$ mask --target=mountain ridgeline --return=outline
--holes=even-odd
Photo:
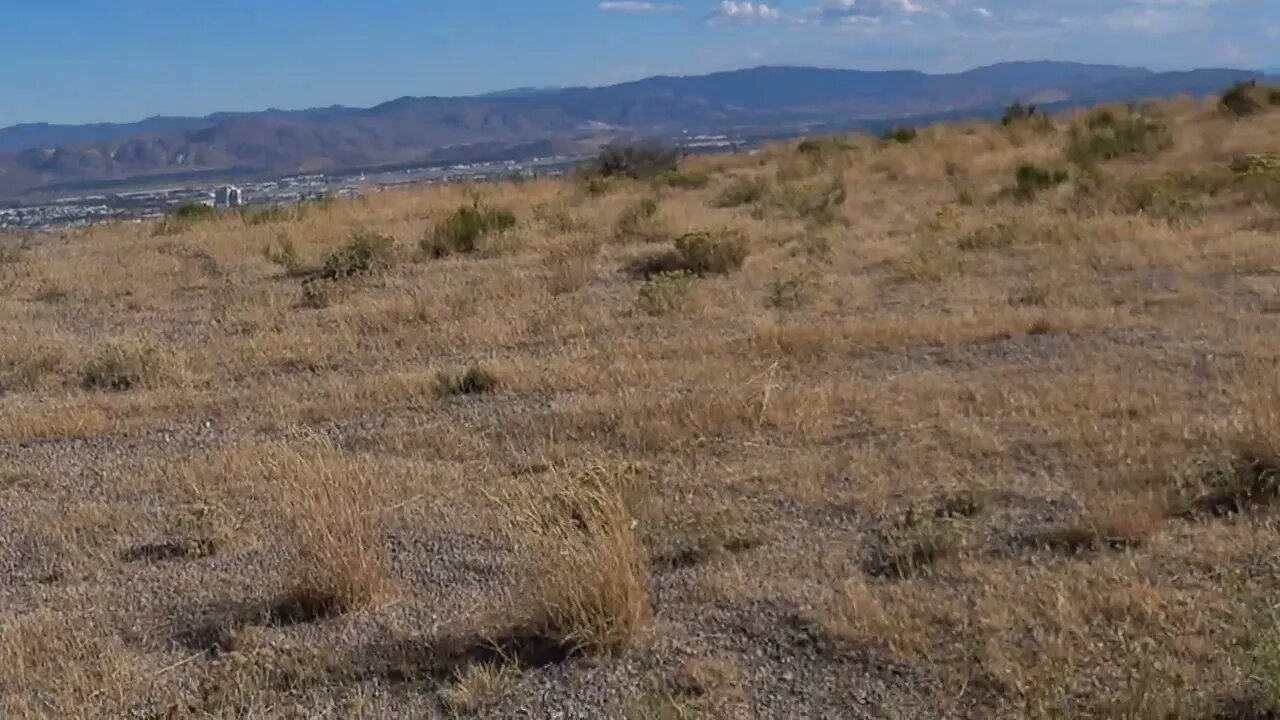
[[[1003,63],[956,74],[929,74],[913,71],[867,71],[787,67],[762,67],[688,77],[655,77],[606,87],[523,89],[472,97],[405,97],[370,108],[329,107],[302,110],[215,114],[202,118],[156,117],[134,123],[77,125],[29,124],[0,129],[0,197],[13,197],[34,191],[164,177],[174,179],[207,174],[329,172],[416,163],[477,161],[574,150],[624,136],[661,136],[684,132],[717,132],[736,127],[777,133],[825,126],[848,127],[886,121],[962,115],[989,116],[1016,100],[1054,107],[1185,94],[1203,96],[1259,74],[1251,71],[1216,69],[1161,73],[1130,67],[1053,62]]]

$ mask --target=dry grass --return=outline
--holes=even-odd
[[[513,682],[518,671],[509,665],[473,664],[462,670],[455,676],[452,682],[440,695],[446,710],[458,715],[480,713],[502,695]]]
[[[280,622],[293,623],[334,616],[371,607],[390,596],[394,589],[379,535],[382,512],[372,469],[321,444],[315,448],[269,447],[262,461],[261,472],[288,527],[289,583],[273,609]]]
[[[528,615],[531,627],[573,648],[595,653],[619,650],[640,641],[653,619],[649,595],[648,556],[637,531],[637,519],[626,498],[630,478],[627,470],[596,467],[575,475],[554,480],[558,486],[552,497],[534,496],[515,501],[511,531],[520,559],[521,576],[512,592],[513,615]]]
[[[843,717],[854,707],[899,717],[1266,717],[1280,699],[1274,602],[1280,466],[1280,345],[1273,329],[1280,302],[1280,181],[1269,161],[1280,149],[1280,114],[1267,109],[1236,117],[1210,102],[1184,100],[1000,126],[979,123],[921,128],[909,143],[837,137],[778,145],[756,154],[695,159],[650,181],[622,177],[404,189],[262,217],[225,216],[168,225],[120,224],[33,238],[0,238],[0,501],[0,715],[16,717],[432,716],[441,712],[609,717]]]

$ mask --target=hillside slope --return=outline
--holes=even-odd
[[[1184,101],[1001,123],[941,124],[895,142],[862,135],[780,143],[751,155],[697,157],[659,175],[416,187],[282,209],[179,214],[163,220],[0,240],[0,717],[80,718],[719,718],[1253,720],[1280,713],[1279,529],[1280,525],[1280,94],[1230,117],[1213,102]]]

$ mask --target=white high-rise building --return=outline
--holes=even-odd
[[[218,189],[215,196],[215,205],[225,207],[237,207],[243,204],[243,190],[235,186],[225,186]]]

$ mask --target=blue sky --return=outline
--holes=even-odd
[[[1280,0],[774,0],[762,3],[751,0],[364,0],[46,0],[17,3],[1,12],[7,32],[0,46],[0,126],[33,121],[72,122],[133,120],[156,114],[203,114],[213,111],[348,104],[365,106],[404,95],[465,94],[529,85],[605,84],[652,74],[689,74],[769,63],[881,69],[905,67],[946,72],[1003,60],[1044,58],[1136,64],[1163,69],[1202,66],[1280,66]]]

